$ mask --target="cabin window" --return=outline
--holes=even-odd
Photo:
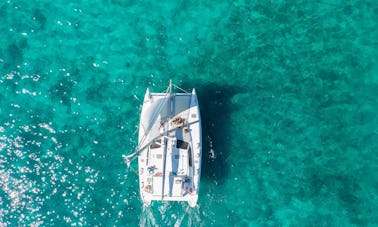
[[[157,154],[156,157],[157,159],[161,159],[162,158],[162,154]]]
[[[156,149],[161,147],[161,145],[155,142],[150,145],[150,149]]]
[[[190,144],[186,142],[181,140],[177,140],[176,147],[182,149],[187,149],[189,145]]]
[[[188,151],[189,161],[189,166],[192,167],[192,153],[190,147]]]

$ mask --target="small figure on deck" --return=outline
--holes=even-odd
[[[156,166],[150,166],[146,168],[148,169],[147,170],[149,174],[153,173],[156,168]]]
[[[175,126],[177,126],[181,125],[182,121],[182,118],[180,117],[176,117],[178,118],[173,119],[173,121],[172,121]]]

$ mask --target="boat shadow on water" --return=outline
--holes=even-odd
[[[207,84],[201,84],[197,82],[190,84],[183,84],[182,87],[187,88],[194,87],[198,96],[201,114],[202,126],[202,141],[203,145],[202,150],[202,162],[201,179],[205,181],[213,181],[217,184],[223,184],[227,177],[230,166],[229,158],[232,154],[231,149],[231,145],[232,135],[230,134],[231,120],[230,121],[231,113],[236,109],[232,106],[231,99],[236,94],[242,92],[243,88],[239,87],[224,85],[218,85],[213,83]]]

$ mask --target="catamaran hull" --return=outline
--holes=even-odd
[[[147,89],[144,99],[141,114],[139,129],[139,146],[141,150],[138,157],[138,168],[140,193],[143,203],[148,207],[153,200],[166,201],[187,201],[190,207],[195,207],[197,203],[200,183],[202,150],[202,132],[199,106],[197,96],[195,90],[190,93],[152,93]]]

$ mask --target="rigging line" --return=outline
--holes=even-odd
[[[139,175],[137,171],[131,166],[129,168],[137,175]]]
[[[174,84],[172,84],[174,87],[184,92],[185,93],[189,93],[189,92],[178,86]]]

